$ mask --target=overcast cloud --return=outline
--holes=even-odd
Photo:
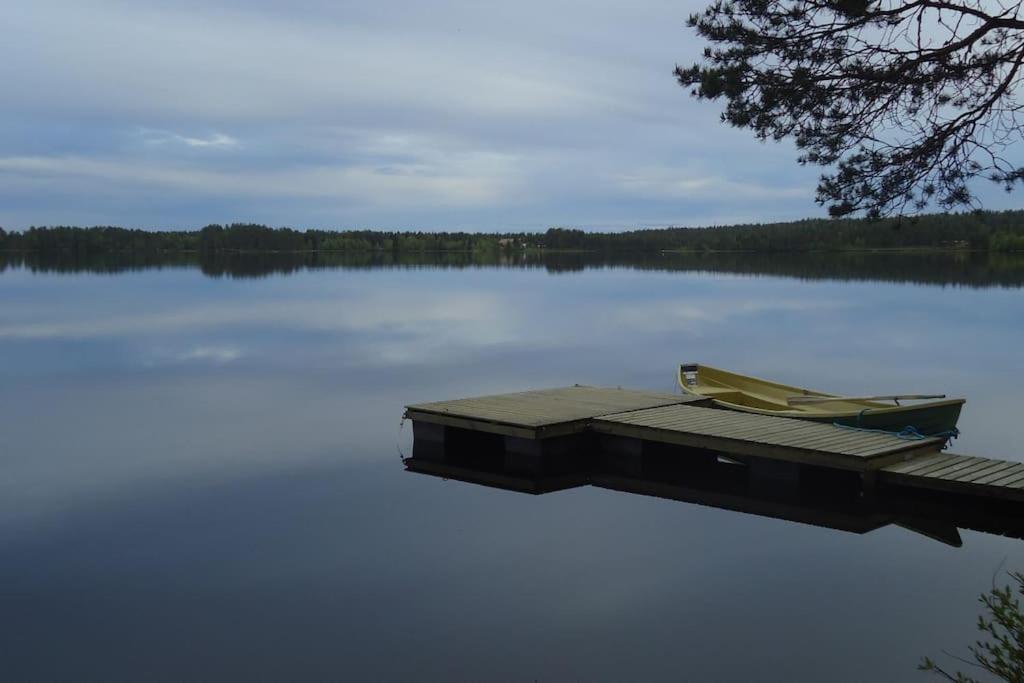
[[[558,224],[600,229],[778,220],[824,214],[812,201],[818,170],[798,167],[792,146],[757,143],[750,134],[721,125],[715,104],[697,103],[673,82],[672,67],[694,60],[701,48],[684,19],[704,3],[688,0],[633,3],[570,0],[487,3],[452,0],[428,3],[237,0],[90,0],[16,0],[0,16],[0,223],[8,229],[47,224],[114,224],[138,227],[199,227],[210,222],[252,221],[300,227],[447,229],[541,229]]]

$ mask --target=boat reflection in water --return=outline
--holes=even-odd
[[[992,501],[895,486],[882,486],[866,492],[857,473],[808,467],[797,482],[750,475],[748,466],[722,453],[648,444],[640,455],[603,452],[599,445],[558,458],[530,459],[504,450],[500,439],[466,432],[462,438],[448,438],[445,443],[415,439],[412,456],[403,460],[407,471],[512,491],[538,495],[587,485],[861,534],[893,524],[954,547],[962,546],[960,528],[1024,539],[1024,519],[1019,506],[997,504]]]

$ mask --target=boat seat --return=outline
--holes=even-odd
[[[704,387],[700,387],[700,394],[717,399],[734,402],[742,396],[743,392],[735,389],[723,387],[722,388]]]
[[[793,409],[788,404],[772,400],[764,397],[758,396],[729,387],[701,387],[700,393],[713,399],[748,407],[779,411],[789,411]]]

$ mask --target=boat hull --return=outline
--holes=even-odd
[[[713,401],[717,407],[745,412],[779,415],[804,420],[855,427],[899,432],[910,426],[923,435],[943,434],[953,431],[956,427],[962,408],[963,402],[945,402],[939,405],[902,406],[897,409],[865,409],[862,413],[852,414],[812,414],[793,412],[781,413],[750,409],[745,407],[720,401]]]
[[[711,398],[716,407],[750,413],[776,416],[869,429],[897,432],[911,428],[924,435],[948,434],[954,431],[964,403],[964,399],[948,399],[905,405],[894,405],[868,400],[847,399],[830,394],[781,384],[707,366],[687,365],[679,367],[679,384],[684,392]],[[791,405],[787,400],[793,397],[816,397],[829,399],[828,401]],[[684,371],[690,371],[689,382]]]

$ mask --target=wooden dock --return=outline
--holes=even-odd
[[[577,386],[408,405],[406,411],[423,455],[428,443],[439,447],[473,438],[489,439],[482,450],[493,452],[500,446],[505,473],[544,473],[555,489],[587,466],[586,460],[597,454],[639,464],[649,450],[675,448],[675,458],[696,460],[722,457],[745,466],[751,480],[761,486],[798,486],[810,471],[835,471],[855,475],[866,493],[881,487],[927,490],[1015,503],[1024,502],[1024,464],[941,452],[946,440],[937,438],[911,439],[889,433],[852,429],[828,424],[714,408],[706,398],[666,393],[575,385]],[[424,455],[417,459],[426,463],[431,457]]]
[[[414,421],[414,425],[427,424],[446,426],[533,440],[540,440],[584,432],[595,417],[649,408],[688,403],[710,403],[707,399],[667,393],[576,385],[571,387],[504,394],[410,405],[406,407],[406,417]]]
[[[894,486],[949,492],[988,498],[1024,501],[1024,463],[946,453],[934,453],[927,456],[884,468],[878,473],[882,482]]]
[[[847,429],[828,424],[688,405],[673,405],[662,407],[603,416],[592,421],[591,428],[598,433],[728,453],[732,456],[746,456],[800,464],[860,471],[868,471],[938,451],[944,442],[939,439],[906,440],[890,434]]]

